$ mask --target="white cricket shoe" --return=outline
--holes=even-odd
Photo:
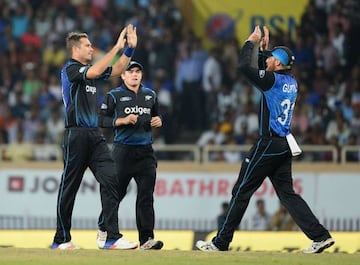
[[[211,242],[208,242],[200,240],[196,242],[196,246],[199,250],[209,252],[221,251]]]
[[[51,249],[56,250],[77,250],[81,248],[75,245],[70,241],[69,242],[61,243],[60,244],[53,242],[51,246],[50,247]]]
[[[316,253],[320,253],[324,251],[327,248],[331,247],[335,242],[331,237],[327,239],[319,242],[315,242],[315,241],[307,248],[303,250],[303,253],[311,254]]]
[[[122,237],[117,240],[106,240],[105,244],[101,247],[100,246],[98,247],[102,249],[117,250],[136,249],[138,246],[138,244],[134,242],[129,241],[123,237]]]
[[[98,230],[97,236],[96,240],[97,240],[98,247],[99,249],[103,249],[106,242],[107,236],[107,232],[105,231]]]
[[[140,249],[143,250],[160,250],[163,246],[163,242],[158,240],[155,240],[151,238],[149,238],[149,240],[145,242],[145,243],[140,246]]]

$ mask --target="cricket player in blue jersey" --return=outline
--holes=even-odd
[[[268,51],[269,32],[266,27],[256,26],[244,44],[239,57],[239,70],[262,94],[259,113],[259,136],[242,163],[239,175],[232,191],[232,196],[224,224],[218,229],[217,234],[210,242],[200,240],[196,242],[196,247],[203,251],[227,251],[232,240],[235,229],[239,226],[248,205],[251,197],[267,176],[272,183],[277,195],[296,223],[309,239],[313,241],[309,247],[303,250],[304,253],[320,253],[325,249],[333,245],[334,241],[329,232],[317,219],[305,201],[294,191],[292,175],[292,157],[300,154],[301,150],[291,132],[290,126],[298,90],[298,84],[295,78],[290,72],[295,59],[291,50],[284,46],[278,46]]]

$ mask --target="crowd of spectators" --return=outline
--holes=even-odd
[[[14,1],[0,0],[0,144],[17,144],[19,136],[22,142],[33,144],[41,143],[60,144],[64,125],[59,72],[67,57],[65,46],[65,36],[70,31],[86,31],[95,49],[95,59],[103,54],[113,43],[124,25],[131,23],[137,27],[139,39],[134,58],[144,65],[144,84],[158,92],[164,127],[156,133],[155,143],[172,144],[176,143],[221,144],[250,144],[256,137],[258,126],[256,109],[259,103],[259,92],[236,71],[238,54],[244,41],[233,37],[215,41],[209,50],[205,49],[202,39],[187,26],[175,0],[76,0],[62,1],[20,0]],[[294,134],[301,144],[323,145],[327,144],[337,146],[360,144],[360,77],[359,40],[357,34],[360,30],[360,4],[354,0],[309,0],[296,31],[295,37],[283,31],[271,31],[271,46],[286,45],[295,52],[296,62],[292,72],[298,77],[300,92],[292,125]],[[120,84],[122,80],[113,80],[100,85],[103,93]],[[239,156],[213,157],[217,160],[238,160]],[[5,154],[4,158],[11,160],[11,156]],[[359,160],[355,157],[348,159]]]
[[[247,229],[254,231],[298,231],[299,228],[289,213],[279,200],[279,207],[275,212],[271,213],[267,211],[266,205],[266,201],[262,198],[258,198],[255,202],[255,212],[248,221],[249,221],[250,225]],[[221,229],[226,218],[229,205],[229,202],[225,201],[221,203],[221,212],[217,215],[216,219],[217,223],[217,228]],[[244,225],[247,227],[247,224]],[[240,227],[237,228],[240,229]]]

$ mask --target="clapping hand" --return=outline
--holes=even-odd
[[[126,41],[126,37],[127,27],[125,27],[121,32],[117,41],[117,44],[116,44],[120,50],[121,49],[124,48]]]
[[[131,24],[129,24],[126,28],[126,38],[128,47],[133,48],[135,48],[137,44],[137,38],[136,27],[135,27]]]
[[[262,37],[260,41],[260,49],[261,51],[268,50],[269,40],[269,31],[267,27],[265,26],[263,26],[262,29]]]

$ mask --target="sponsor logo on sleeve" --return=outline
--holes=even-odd
[[[130,101],[132,100],[132,98],[127,96],[123,96],[125,97],[122,97],[119,99],[121,102]]]
[[[259,70],[259,77],[262,78],[265,76],[265,70]]]

